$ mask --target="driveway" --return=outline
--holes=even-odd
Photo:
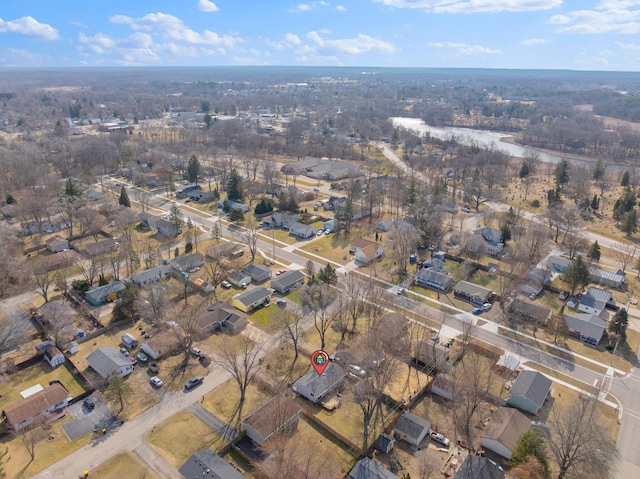
[[[114,419],[112,414],[108,407],[96,396],[91,396],[95,404],[94,410],[90,411],[83,405],[82,401],[75,403],[67,408],[68,412],[72,414],[73,419],[62,426],[62,427],[71,442],[91,432],[97,427],[101,429],[110,426]]]

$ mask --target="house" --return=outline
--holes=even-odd
[[[252,278],[247,274],[243,272],[237,271],[229,271],[226,277],[229,282],[235,286],[239,288],[246,288],[252,282]]]
[[[157,360],[170,354],[177,350],[180,347],[184,333],[181,328],[175,327],[168,330],[164,331],[148,339],[142,343],[141,350],[152,359]]]
[[[249,212],[249,208],[248,206],[238,202],[232,201],[227,199],[225,200],[220,200],[218,204],[219,207],[224,209],[226,211],[230,211],[234,209],[240,209],[243,213],[247,213]]]
[[[217,454],[210,449],[205,449],[195,453],[180,467],[179,472],[185,479],[201,478],[202,479],[244,479],[244,476],[239,472],[230,464]]]
[[[223,302],[209,305],[203,313],[194,319],[195,325],[201,336],[208,336],[217,330],[224,329],[232,333],[237,333],[243,330],[246,326],[248,322],[248,316],[234,308],[229,303]]]
[[[78,318],[78,314],[74,308],[68,303],[64,301],[49,301],[36,310],[36,317],[45,329],[51,329],[60,330],[66,326],[74,324]]]
[[[55,235],[47,240],[45,243],[46,249],[53,253],[57,253],[63,251],[69,250],[69,245],[67,240],[58,235]]]
[[[492,451],[505,459],[510,460],[514,449],[520,436],[526,432],[531,428],[531,423],[530,419],[517,409],[504,407],[497,407],[490,416],[488,424],[481,433],[481,444],[484,449]]]
[[[443,373],[439,373],[436,377],[432,384],[431,389],[432,393],[449,400],[453,400],[454,385],[454,381],[453,377],[448,374]]]
[[[417,446],[429,435],[430,427],[431,423],[427,420],[418,416],[410,411],[405,411],[396,422],[393,430],[394,434],[399,440],[403,440],[412,445]]]
[[[349,253],[354,254],[355,262],[362,265],[367,264],[376,259],[380,258],[384,255],[385,249],[382,244],[371,241],[361,238],[356,238],[351,241]]]
[[[284,433],[289,434],[295,431],[301,410],[295,401],[283,395],[278,395],[250,415],[241,423],[248,437],[260,447],[264,447],[268,440],[277,433]]]
[[[590,287],[587,292],[588,293],[583,294],[578,305],[578,309],[580,312],[587,313],[602,317],[602,314],[608,304],[612,300],[612,295],[610,292],[594,287]]]
[[[162,265],[150,268],[139,273],[134,274],[132,277],[132,281],[135,285],[139,287],[143,287],[155,284],[167,278],[169,272],[169,268],[165,265]]]
[[[486,457],[469,454],[462,463],[453,478],[454,479],[505,479],[505,472],[500,466]]]
[[[99,287],[93,288],[85,293],[85,299],[94,306],[98,306],[107,302],[108,301],[114,301],[122,296],[122,292],[126,289],[126,285],[122,282],[118,281],[113,281],[115,282]]]
[[[493,291],[478,285],[465,281],[458,281],[454,287],[454,296],[459,299],[475,304],[483,304],[489,300],[493,295]]]
[[[300,395],[314,403],[318,403],[321,399],[339,387],[342,383],[346,375],[344,369],[339,365],[330,361],[326,368],[322,374],[318,374],[315,370],[309,372],[296,381],[293,386],[293,390]]]
[[[607,322],[603,320],[600,316],[590,313],[579,313],[572,315],[565,312],[564,316],[570,335],[585,342],[596,346],[602,339],[607,327]]]
[[[64,363],[66,359],[63,353],[55,346],[50,346],[44,353],[44,358],[53,369],[60,365]]]
[[[5,407],[2,413],[6,425],[15,431],[19,432],[34,426],[43,424],[59,416],[61,411],[66,407],[71,399],[68,391],[60,382],[55,382],[45,388],[38,388],[38,391],[24,398]]]
[[[343,207],[346,205],[347,199],[346,197],[340,197],[340,198],[331,196],[328,200],[324,202],[323,207],[325,211],[334,211],[341,207]]]
[[[430,367],[438,369],[440,366],[445,364],[449,359],[449,349],[442,345],[437,341],[427,339],[420,342],[419,346],[417,347],[415,360]]]
[[[551,255],[547,260],[547,266],[554,271],[558,273],[563,274],[572,262],[571,260],[557,256]]]
[[[168,238],[173,238],[182,233],[181,229],[177,226],[175,222],[169,221],[162,218],[156,222],[155,227],[160,234]]]
[[[205,264],[204,257],[201,253],[196,252],[190,254],[179,256],[171,261],[170,266],[173,270],[182,273],[188,273],[198,269],[202,267]]]
[[[600,285],[606,286],[614,288],[620,288],[624,282],[625,277],[625,273],[619,270],[615,270],[607,271],[594,267],[590,267],[589,269],[591,277],[591,281]]]
[[[263,287],[258,287],[237,295],[232,298],[231,304],[242,312],[248,313],[262,306],[268,305],[270,301],[271,293],[270,291]]]
[[[162,219],[160,217],[147,212],[139,212],[138,218],[142,227],[146,229],[152,229],[157,227],[157,223]]]
[[[538,305],[524,300],[513,299],[507,308],[507,312],[509,316],[515,319],[540,325],[546,325],[553,312],[550,308]]]
[[[243,251],[241,246],[235,243],[231,242],[223,242],[211,246],[206,249],[206,256],[212,259],[216,260],[227,257],[240,256],[242,255],[235,252],[241,252]]]
[[[385,454],[389,454],[392,450],[395,444],[395,439],[390,434],[382,433],[376,440],[375,445],[375,449]]]
[[[271,269],[265,266],[255,264],[251,263],[243,269],[243,272],[249,275],[251,279],[254,283],[260,283],[268,280],[272,278],[272,273]]]
[[[531,295],[538,296],[543,291],[544,287],[550,280],[552,275],[550,270],[542,268],[535,268],[527,274],[527,278],[525,282],[521,284],[519,288],[521,292],[527,295]]]
[[[112,252],[117,250],[119,243],[114,239],[110,238],[97,242],[88,244],[85,248],[84,251],[85,254],[90,257],[94,257]]]
[[[485,226],[475,230],[473,235],[479,235],[484,239],[487,252],[494,256],[498,255],[504,248],[504,244],[502,240],[502,231],[496,228]]]
[[[536,371],[524,370],[518,376],[510,389],[508,403],[523,411],[536,415],[548,397],[551,389],[552,381],[542,374]]]
[[[108,346],[96,350],[89,355],[86,359],[90,367],[100,375],[104,379],[110,379],[115,376],[123,377],[133,372],[133,366],[130,360],[112,346]]]
[[[446,272],[441,272],[434,268],[421,268],[416,275],[415,281],[418,285],[431,288],[440,291],[446,291],[450,289],[454,281],[454,278]]]
[[[265,218],[263,221],[263,228],[268,229],[289,229],[291,224],[295,222],[298,222],[301,216],[297,214],[292,214],[279,211],[274,213],[269,217]]]
[[[348,479],[398,479],[398,476],[385,469],[381,463],[374,461],[368,457],[365,457],[357,462],[348,475]]]
[[[178,190],[176,192],[176,198],[181,199],[187,198],[188,197],[192,194],[202,189],[200,185],[189,184],[184,186]]]
[[[90,188],[83,192],[83,199],[89,202],[99,201],[104,199],[105,198],[105,194],[103,191],[92,188]]]
[[[304,283],[304,275],[301,271],[297,270],[292,270],[275,277],[271,279],[271,288],[278,292],[282,294],[286,294],[300,286]]]
[[[290,224],[289,229],[289,234],[298,238],[303,239],[307,239],[316,235],[318,230],[313,227],[296,221]]]
[[[395,223],[393,220],[383,220],[379,222],[378,222],[376,226],[376,230],[383,232],[387,232],[391,230],[393,227]]]
[[[46,256],[43,257],[43,264],[47,271],[52,271],[57,269],[66,268],[71,266],[80,260],[78,253],[72,250],[67,251],[63,251]]]

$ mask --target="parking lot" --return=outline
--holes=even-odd
[[[62,426],[62,427],[71,442],[96,429],[108,428],[113,424],[114,418],[108,407],[95,395],[90,396],[96,406],[91,411],[80,401],[72,405],[68,406],[67,410],[74,418]]]

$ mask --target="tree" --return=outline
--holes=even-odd
[[[173,202],[170,208],[170,212],[171,220],[174,224],[179,235],[182,228],[184,221],[184,215],[177,202]]]
[[[563,158],[557,165],[554,173],[555,175],[556,183],[560,188],[568,182],[570,178],[570,165],[568,161]]]
[[[608,327],[608,331],[616,335],[619,335],[623,342],[626,338],[626,330],[628,326],[628,314],[626,309],[620,308],[609,323]]]
[[[634,244],[619,244],[615,251],[616,260],[622,269],[624,273],[627,266],[633,262],[635,255],[637,251],[637,246]]]
[[[236,222],[243,222],[245,218],[244,214],[241,208],[232,208],[230,212],[229,213],[229,221]]]
[[[394,225],[387,236],[387,243],[392,256],[398,268],[397,272],[400,276],[406,274],[409,257],[416,249],[421,239],[419,230],[408,223],[404,223],[399,225]]]
[[[624,187],[628,187],[630,184],[630,173],[627,169],[623,174],[620,181],[620,186]]]
[[[293,349],[294,355],[289,372],[289,377],[293,372],[294,367],[299,355],[299,347],[304,331],[304,324],[302,323],[303,313],[301,309],[292,303],[285,308],[277,309],[276,316],[278,323],[282,328],[281,337],[283,342],[291,345]]]
[[[125,187],[123,186],[122,185],[119,200],[119,204],[128,208],[132,207],[131,206],[131,203],[127,192]]]
[[[324,349],[325,345],[325,339],[326,333],[333,323],[335,318],[329,314],[329,308],[336,298],[336,292],[328,285],[322,282],[318,282],[308,286],[302,294],[302,306],[309,309],[314,321],[314,325],[320,337],[321,344],[320,349]]]
[[[577,289],[581,289],[588,285],[591,281],[591,278],[588,266],[583,259],[581,255],[578,255],[566,269],[563,275],[563,280],[571,285],[571,295],[572,297]]]
[[[624,220],[621,226],[621,230],[628,236],[630,236],[638,230],[638,221],[637,214],[635,208],[630,211],[624,216]]]
[[[251,215],[240,235],[240,241],[248,247],[251,257],[250,261],[252,264],[255,259],[257,252],[257,242],[259,238],[258,231],[258,224],[254,217]]]
[[[104,393],[104,396],[107,402],[113,407],[118,407],[114,414],[118,418],[126,406],[127,399],[133,395],[133,389],[131,385],[121,377],[116,375],[110,380]]]
[[[45,261],[41,258],[36,258],[31,264],[31,275],[38,289],[39,294],[43,297],[45,303],[49,301],[48,293],[49,287],[55,282],[55,275],[50,272]]]
[[[67,178],[63,191],[59,198],[59,202],[62,208],[61,214],[68,227],[70,237],[73,237],[73,229],[75,224],[77,211],[83,206],[83,193],[77,181],[72,178]]]
[[[601,159],[598,159],[592,171],[592,175],[595,185],[600,189],[601,195],[602,197],[607,189],[608,185],[606,169],[607,169],[607,165],[603,163]]]
[[[597,240],[590,246],[590,248],[587,257],[595,261],[599,261],[601,256],[601,252],[600,247]]]
[[[563,303],[563,305],[558,313],[554,313],[550,319],[547,325],[549,329],[554,335],[554,344],[558,344],[558,337],[568,335],[570,331],[568,325],[564,316],[564,311],[565,307]]]
[[[192,155],[188,161],[187,168],[187,175],[189,182],[193,183],[197,185],[202,172],[202,168],[198,159],[195,155]]]
[[[213,294],[217,302],[217,288],[225,279],[229,270],[227,263],[221,258],[213,258],[205,263],[204,268],[207,278],[213,289]]]
[[[521,464],[526,462],[530,456],[534,456],[543,466],[546,473],[548,473],[549,468],[545,440],[545,438],[541,431],[535,429],[531,429],[520,436],[512,453],[511,464],[516,465]]]
[[[133,324],[137,319],[139,314],[138,299],[132,284],[128,284],[122,294],[121,299],[117,302],[112,311],[112,320],[115,322],[130,320]]]
[[[509,471],[509,479],[549,479],[549,473],[545,470],[545,466],[534,456],[529,455],[525,461],[513,467]]]
[[[37,425],[21,433],[20,436],[21,441],[27,451],[29,457],[29,461],[23,468],[18,475],[18,478],[22,476],[29,466],[35,459],[36,455],[36,445],[46,437],[47,433],[40,425]]]
[[[548,440],[548,446],[552,457],[555,461],[559,479],[583,477],[587,474],[599,477],[611,477],[611,472],[614,468],[617,458],[613,442],[607,428],[603,422],[597,399],[584,395],[567,407],[559,404],[552,408],[548,421],[550,428],[550,436]]]
[[[268,199],[262,198],[258,204],[255,207],[254,211],[256,215],[262,215],[273,211],[273,205],[272,201]]]
[[[329,285],[335,285],[337,282],[337,277],[336,270],[328,262],[325,267],[320,269],[317,276],[317,279]]]
[[[235,168],[231,170],[226,186],[225,190],[227,194],[227,198],[231,201],[240,202],[243,200],[244,196],[242,189],[242,179]]]

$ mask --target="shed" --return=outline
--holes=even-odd
[[[386,454],[390,453],[393,448],[395,443],[395,439],[390,434],[382,433],[377,439],[375,444],[375,448],[379,451]]]
[[[44,358],[52,368],[54,368],[62,364],[66,361],[64,354],[55,346],[51,346],[46,350],[44,354]]]
[[[80,348],[79,344],[75,341],[72,341],[64,345],[64,347],[70,355],[77,354],[75,353],[79,352]]]
[[[67,240],[62,237],[58,235],[55,235],[47,240],[45,243],[46,248],[52,253],[56,253],[67,250],[69,249],[69,245]]]
[[[420,417],[409,411],[405,411],[400,417],[394,426],[394,434],[401,440],[403,440],[412,445],[418,446],[426,436],[428,436],[430,429],[430,421]]]

